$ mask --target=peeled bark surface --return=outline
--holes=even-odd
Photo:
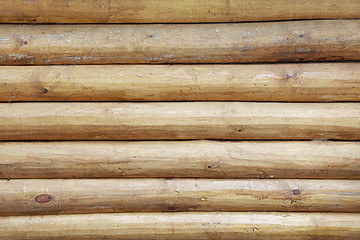
[[[0,180],[0,192],[3,198],[0,204],[0,215],[27,215],[50,214],[99,213],[128,212],[153,212],[174,211],[178,212],[195,211],[297,211],[350,212],[360,212],[360,180],[292,180],[288,179],[278,180],[224,180],[202,179],[87,179],[58,179],[54,180],[48,179],[39,180],[35,179],[26,180]]]
[[[360,140],[360,103],[263,103],[241,102],[187,102],[185,103],[24,103],[0,104],[0,140],[140,140],[211,139],[327,139]]]
[[[271,64],[249,65],[113,65],[59,66],[0,66],[0,101],[6,102],[25,101],[360,101],[360,63],[322,63],[320,64]]]
[[[149,239],[177,239],[181,240],[194,239],[237,239],[254,240],[267,239],[290,240],[336,240],[340,237],[346,239],[358,239],[360,235],[360,214],[350,213],[263,213],[126,213],[122,214],[99,214],[77,215],[30,216],[12,217],[0,217],[0,238],[6,240],[25,239],[47,239],[51,240],[64,239]]]
[[[224,22],[257,21],[283,20],[304,19],[345,18],[360,18],[360,3],[356,0],[345,0],[341,1],[333,0],[317,0],[315,5],[313,0],[305,0],[301,1],[291,0],[255,0],[250,1],[244,0],[214,0],[210,1],[204,0],[170,0],[166,1],[160,0],[154,0],[150,1],[144,0],[99,0],[95,1],[69,0],[56,1],[54,0],[39,0],[35,1],[17,0],[8,1],[0,0],[0,23],[158,23],[195,22]]]
[[[97,142],[0,142],[0,178],[94,178],[163,177],[230,178],[291,178],[360,179],[360,142],[301,141],[279,142],[188,141],[155,141],[133,142]]]
[[[360,60],[360,20],[315,20],[306,21],[218,24],[173,24],[113,25],[0,25],[0,65],[85,64],[112,64],[121,63],[125,64],[148,63],[238,63],[265,62],[288,62],[350,60]]]

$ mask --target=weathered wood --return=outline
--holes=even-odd
[[[212,239],[233,239],[256,240],[270,239],[285,240],[336,240],[340,238],[347,239],[359,239],[360,233],[360,214],[352,213],[227,213],[124,213],[122,214],[99,214],[77,215],[32,216],[10,217],[0,217],[0,236],[2,240],[33,239],[40,240],[87,239],[177,239],[181,240],[194,239],[201,239],[205,240]]]
[[[360,142],[331,142],[327,141],[295,142],[265,142],[185,141],[146,141],[143,142],[0,142],[0,178],[100,178],[145,177],[181,177],[216,178],[327,178],[360,179]]]
[[[129,140],[194,139],[329,139],[360,140],[360,103],[262,103],[240,102],[187,102],[185,103],[10,103],[0,104],[0,140]]]
[[[6,66],[0,67],[0,101],[118,101],[206,101],[220,100],[243,101],[360,101],[360,63],[323,63],[321,64],[272,64],[250,65],[120,65],[54,66]]]
[[[39,0],[35,1],[15,0],[10,1],[0,0],[0,22],[3,23],[157,23],[180,22],[229,22],[304,19],[345,18],[360,18],[360,3],[356,0],[345,0],[341,1],[333,0],[304,0],[300,1],[292,0],[231,0],[227,1],[219,0],[214,0],[210,1],[206,0],[170,0],[166,1],[160,0],[110,0],[85,1],[81,0],[64,0],[60,1],[50,0]]]
[[[0,180],[0,190],[2,197],[0,204],[0,215],[27,215],[50,214],[97,213],[128,212],[197,211],[312,211],[339,212],[360,212],[360,180],[268,180],[260,179],[248,180],[182,179],[50,179]]]
[[[73,64],[100,64],[123,63],[238,63],[261,62],[288,62],[346,60],[360,60],[360,20],[319,20],[313,21],[218,24],[179,24],[165,25],[161,24],[131,25],[0,25],[0,65]]]

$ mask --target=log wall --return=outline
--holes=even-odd
[[[29,239],[236,239],[255,240],[259,239],[303,240],[360,239],[360,0],[211,0],[86,0],[18,0],[10,1],[0,0],[0,240]]]

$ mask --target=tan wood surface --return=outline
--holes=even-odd
[[[116,178],[139,177],[186,177],[211,178],[326,178],[360,179],[360,142],[300,141],[261,142],[205,141],[162,141],[128,142],[96,142],[0,142],[0,178]]]
[[[129,140],[194,139],[327,139],[360,140],[360,103],[264,103],[242,102],[187,102],[185,103],[9,103],[0,103],[0,140]]]
[[[198,0],[194,1],[190,0],[135,0],[89,0],[85,1],[81,0],[39,0],[35,1],[19,0],[5,1],[7,0],[0,0],[0,22],[3,23],[147,23],[190,22],[229,22],[304,19],[341,18],[360,18],[360,3],[356,0],[344,0],[340,1],[334,0],[304,0],[300,1],[294,0],[220,0]]]
[[[249,65],[130,65],[105,65],[67,66],[0,66],[0,101],[6,102],[23,101],[207,101],[318,101],[360,101],[360,63],[317,63],[315,64],[271,64]]]
[[[256,240],[270,239],[285,240],[336,240],[340,238],[357,240],[360,235],[360,214],[352,213],[345,214],[341,213],[127,213],[123,214],[104,214],[41,216],[0,217],[0,237],[5,240],[30,239],[42,240],[85,239],[174,239],[184,240],[193,239],[222,239],[227,240],[233,239]]]
[[[355,61],[360,61],[360,0],[226,0],[87,0],[18,0],[10,1],[0,0],[0,116],[0,239],[74,239],[252,239],[305,240],[360,239],[360,64]],[[256,141],[227,141],[223,140],[260,140]],[[31,23],[22,26],[10,23]],[[310,141],[284,141],[280,140],[314,140]],[[189,141],[164,141],[160,140],[193,140]]]
[[[346,212],[360,212],[360,180],[311,180],[275,179],[267,180],[263,179],[243,180],[186,179],[43,179],[28,179],[24,180],[0,180],[0,192],[3,197],[0,203],[0,215],[27,215],[50,214],[97,213],[130,212],[153,212],[174,211],[178,212],[195,211],[303,211]]]
[[[316,20],[314,21],[301,21],[221,24],[163,24],[123,25],[119,24],[111,25],[15,25],[8,24],[0,25],[0,65],[78,64],[153,63],[239,63],[262,62],[291,62],[347,60],[360,60],[360,20]]]

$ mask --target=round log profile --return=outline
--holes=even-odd
[[[310,180],[276,179],[267,180],[263,179],[226,180],[220,179],[135,179],[54,179],[0,180],[0,191],[4,197],[0,205],[0,215],[30,215],[53,214],[97,213],[130,212],[160,212],[169,211],[182,212],[195,211],[200,212],[207,211],[273,211],[340,212],[360,212],[360,180]]]
[[[161,0],[110,0],[98,0],[94,1],[72,0],[64,0],[60,1],[52,0],[39,0],[35,1],[17,0],[8,1],[0,0],[0,23],[158,23],[231,22],[254,21],[292,20],[297,19],[360,18],[360,3],[356,0],[316,0],[316,4],[311,0],[304,0],[300,1],[294,0],[226,0],[228,1],[220,0],[169,0],[165,1]]]
[[[360,101],[360,63],[309,63],[307,64],[294,64],[214,65],[102,65],[68,66],[0,66],[0,101],[6,102],[27,101]]]
[[[6,24],[0,25],[0,65],[101,64],[127,64],[146,63],[151,64],[162,63],[250,63],[273,62],[336,61],[360,60],[360,20],[316,20],[310,21],[216,24],[143,24],[123,25],[119,24],[109,25],[12,25]]]
[[[6,240],[28,239],[33,240],[42,239],[46,240],[79,239],[95,240],[100,239],[174,239],[178,240],[193,239],[205,240],[212,239],[219,239],[230,240],[234,239],[255,240],[269,239],[286,240],[338,240],[340,236],[345,239],[357,239],[360,234],[360,214],[350,213],[261,213],[257,212],[245,213],[215,213],[140,213],[61,215],[43,216],[32,216],[0,217],[0,238]]]
[[[212,102],[118,103],[6,103],[0,104],[0,140],[140,140],[178,140],[213,139],[253,139],[257,140],[268,139],[321,139],[360,140],[360,103],[265,103],[243,102]]]
[[[17,178],[130,178],[160,177],[167,178],[171,177],[218,178],[265,178],[270,179],[293,178],[342,179],[360,179],[360,143],[356,142],[322,141],[268,141],[264,142],[230,141],[163,141],[105,142],[101,141],[79,142],[57,142],[0,142],[0,178],[12,179]]]

